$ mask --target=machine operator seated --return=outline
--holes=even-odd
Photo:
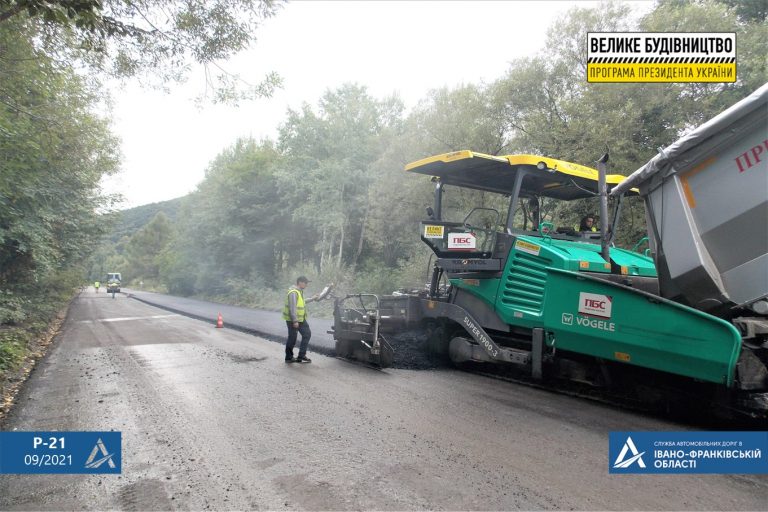
[[[563,234],[571,236],[582,237],[591,239],[599,237],[599,229],[593,215],[585,215],[580,221],[579,225],[560,227],[557,228],[557,232]]]
[[[579,226],[578,231],[582,233],[595,233],[599,231],[595,222],[595,217],[591,215],[587,215],[582,218]]]

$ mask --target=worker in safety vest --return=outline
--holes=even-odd
[[[299,276],[295,285],[288,290],[283,311],[283,318],[286,322],[288,331],[288,336],[286,344],[285,359],[286,363],[298,362],[303,363],[311,363],[310,359],[306,357],[306,352],[311,335],[311,331],[307,319],[306,303],[312,302],[317,300],[317,295],[307,299],[304,298],[303,292],[310,281],[304,276]],[[293,351],[297,338],[299,332],[302,337],[297,358],[293,358]]]
[[[95,292],[98,293],[100,286],[100,282],[96,280],[94,284]]]
[[[581,219],[579,227],[577,231],[584,232],[597,232],[598,230],[595,221],[594,216],[588,215]]]

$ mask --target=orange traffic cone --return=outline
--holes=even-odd
[[[220,312],[218,315],[216,326],[216,328],[222,328],[224,327],[223,322],[223,318]]]

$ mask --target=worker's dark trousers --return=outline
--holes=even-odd
[[[298,357],[305,357],[309,341],[311,337],[311,331],[307,321],[301,322],[299,324],[299,328],[294,328],[292,322],[287,321],[288,337],[286,344],[286,359],[291,359],[293,356],[293,351],[297,338],[297,333],[301,333],[301,339]]]

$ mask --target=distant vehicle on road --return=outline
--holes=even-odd
[[[119,293],[121,284],[121,273],[117,272],[108,273],[106,278],[107,288],[107,293]]]

